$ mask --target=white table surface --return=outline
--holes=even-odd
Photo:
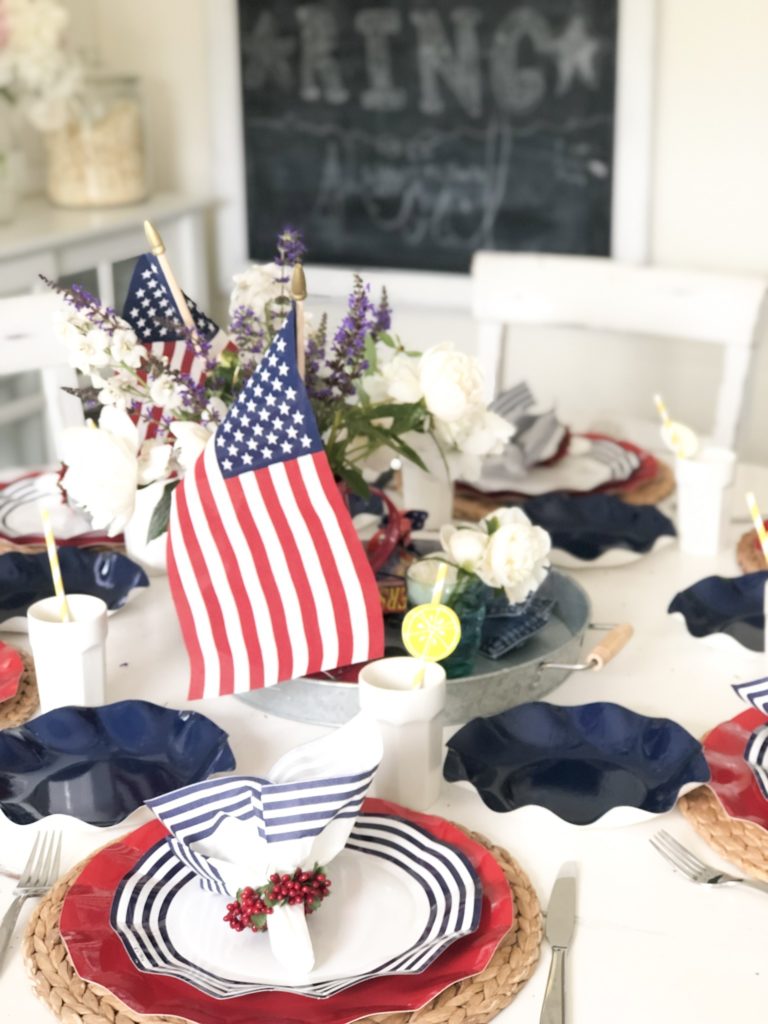
[[[768,966],[765,955],[768,897],[737,887],[698,887],[672,870],[647,842],[662,825],[709,861],[727,867],[700,839],[676,809],[648,823],[613,829],[575,827],[531,808],[501,815],[488,811],[474,791],[444,782],[440,799],[431,811],[478,831],[510,850],[530,877],[544,908],[559,867],[566,861],[578,862],[578,921],[568,967],[568,1024],[684,1024],[722,1024],[726,1021],[763,1019],[768,1003]],[[745,709],[730,684],[768,674],[768,657],[741,649],[724,652],[690,636],[679,617],[666,615],[667,603],[676,592],[709,574],[738,575],[734,542],[746,528],[743,490],[755,489],[762,508],[768,508],[768,469],[740,468],[733,498],[732,544],[715,559],[684,556],[673,546],[621,568],[582,570],[574,574],[591,595],[594,622],[631,621],[637,633],[628,647],[600,673],[573,674],[546,699],[564,705],[611,699],[644,714],[670,716],[697,735]],[[231,697],[186,704],[186,657],[165,578],[154,577],[150,587],[110,620],[108,644],[108,700],[134,697],[204,712],[229,732],[239,772],[262,774],[283,751],[326,732],[322,727],[299,724],[262,714]],[[20,943],[32,907],[24,908],[0,982],[0,1020],[44,1024],[52,1019],[50,1011],[36,1000],[22,962]],[[100,831],[70,820],[65,831],[62,872],[104,843],[150,819],[144,808],[120,826]],[[535,974],[498,1018],[499,1024],[536,1024],[551,954],[545,940]],[[0,819],[0,864],[19,872],[38,826],[17,826]],[[0,910],[9,899],[14,882],[0,877]],[[4,634],[3,639],[23,643],[27,638]]]

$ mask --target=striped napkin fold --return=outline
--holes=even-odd
[[[528,386],[523,382],[497,396],[490,405],[491,409],[515,427],[515,433],[501,454],[484,458],[480,480],[467,482],[484,493],[511,491],[532,496],[561,490],[579,492],[587,492],[610,483],[620,483],[632,476],[640,466],[640,458],[636,453],[609,439],[569,438],[566,452],[554,461],[566,438],[567,428],[559,422],[553,409],[540,411]]]
[[[382,755],[382,740],[376,723],[362,712],[334,733],[291,750],[273,765],[268,778],[229,776],[197,783],[147,801],[149,807],[172,834],[166,843],[175,856],[196,873],[204,890],[234,897],[241,887],[265,885],[273,872],[292,873],[298,867],[311,871],[316,864],[326,867],[345,846]],[[275,906],[268,920],[268,935],[273,956],[282,964],[294,968],[297,975],[306,975],[314,966],[314,955],[303,906]]]
[[[747,741],[744,752],[744,758],[752,771],[763,797],[768,800],[768,721],[752,732]],[[755,680],[733,685],[733,689],[740,698],[764,714],[768,716],[768,676]]]

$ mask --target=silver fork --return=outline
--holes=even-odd
[[[651,845],[674,867],[694,882],[712,885],[738,883],[768,894],[768,883],[762,881],[731,875],[705,863],[680,843],[668,832],[662,830],[650,838]]]
[[[30,897],[42,896],[58,877],[62,837],[61,832],[48,832],[43,834],[38,833],[18,883],[13,892],[14,898],[0,923],[0,967],[1,967],[23,902]]]

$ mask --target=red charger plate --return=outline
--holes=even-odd
[[[16,649],[0,642],[0,702],[10,699],[17,693],[20,680],[24,670],[24,663],[20,654]]]
[[[751,767],[743,756],[749,736],[758,728],[768,722],[768,717],[754,707],[711,729],[703,741],[703,751],[711,772],[710,788],[714,791],[727,813],[733,818],[747,820],[768,830],[768,802],[763,795]]]
[[[488,850],[450,822],[377,799],[367,799],[362,806],[365,811],[395,815],[420,826],[436,837],[453,845],[466,854],[482,881],[483,895],[481,919],[477,931],[454,942],[449,949],[421,974],[379,978],[363,982],[324,1000],[282,992],[257,993],[220,1001],[175,978],[138,971],[108,921],[115,891],[123,876],[148,849],[168,833],[159,822],[152,822],[98,852],[88,863],[65,897],[59,928],[76,971],[84,979],[105,987],[137,1013],[178,1016],[199,1024],[307,1024],[345,1024],[371,1014],[413,1010],[423,1006],[451,984],[484,970],[513,921],[514,909],[511,893],[503,872]]]

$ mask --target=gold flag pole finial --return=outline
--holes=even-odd
[[[153,255],[163,255],[165,252],[165,246],[161,236],[153,224],[148,220],[144,220],[144,226],[145,234]]]
[[[305,372],[305,344],[306,340],[304,310],[304,301],[307,296],[306,280],[302,264],[298,261],[294,266],[291,281],[291,296],[295,303],[296,313],[296,341],[297,367],[300,377],[304,380]]]
[[[301,263],[296,263],[293,269],[291,281],[291,294],[294,301],[304,301],[307,296],[307,290],[305,274]]]

